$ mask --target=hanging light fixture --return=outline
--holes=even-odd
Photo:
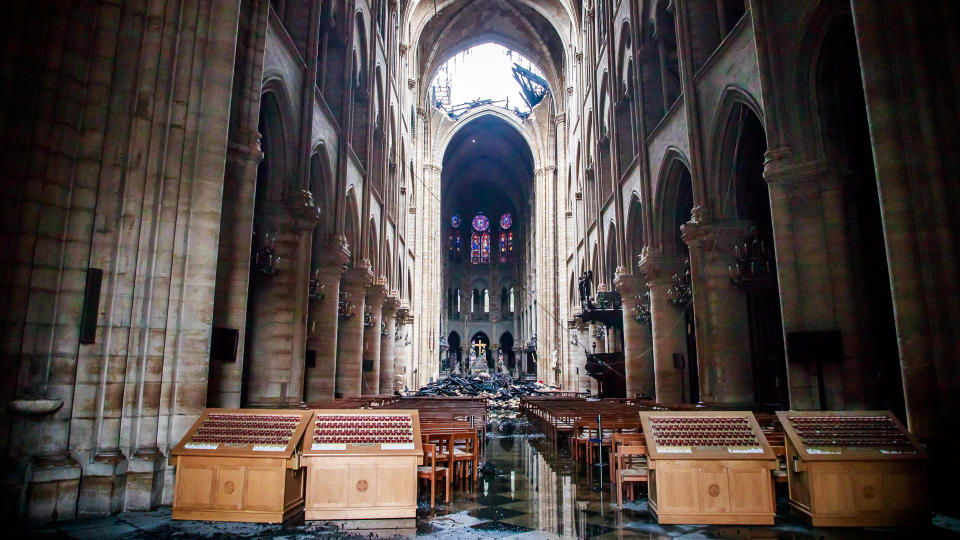
[[[648,290],[643,293],[636,296],[637,303],[635,305],[633,309],[634,314],[633,317],[635,321],[641,324],[651,324],[650,294]]]
[[[339,294],[338,307],[338,316],[340,320],[348,320],[355,316],[355,310],[356,306],[350,301],[351,293],[341,290]]]
[[[690,304],[692,300],[692,287],[690,265],[689,257],[683,261],[684,269],[682,273],[675,273],[672,277],[672,287],[666,292],[669,296],[668,302],[672,305],[683,308]]]
[[[325,297],[325,284],[321,281],[319,269],[314,269],[312,272],[308,288],[308,298],[312,301],[322,301]]]
[[[742,287],[752,287],[764,284],[771,275],[769,254],[764,242],[759,239],[759,232],[757,226],[752,226],[749,231],[748,236],[743,243],[734,245],[734,252],[736,261],[735,265],[728,266],[728,271],[732,284]]]
[[[269,233],[259,234],[254,232],[254,241],[253,262],[255,271],[269,277],[276,275],[279,270],[281,257],[275,253],[276,237],[275,233]]]

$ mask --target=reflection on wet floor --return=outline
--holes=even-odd
[[[430,509],[428,500],[421,494],[417,520],[366,520],[335,522],[292,522],[282,525],[215,522],[172,521],[169,509],[139,513],[125,513],[107,518],[76,520],[22,530],[20,536],[60,538],[164,538],[169,537],[196,538],[233,537],[305,539],[351,537],[464,539],[481,538],[625,538],[736,539],[740,540],[863,539],[909,538],[913,540],[960,537],[957,520],[936,516],[931,526],[921,530],[889,529],[814,529],[789,513],[785,491],[779,493],[776,526],[658,525],[649,513],[644,495],[618,511],[614,491],[603,474],[587,475],[583,466],[574,466],[565,447],[557,451],[523,419],[505,419],[489,425],[486,449],[487,460],[476,489],[455,485],[453,502]]]
[[[812,538],[865,539],[909,537],[922,538],[953,537],[955,533],[944,527],[931,527],[924,531],[892,529],[814,529],[789,513],[785,491],[779,494],[777,523],[773,526],[658,525],[649,512],[644,493],[622,510],[617,510],[615,493],[606,470],[588,476],[584,466],[576,466],[565,448],[555,451],[549,442],[538,434],[530,433],[530,426],[522,418],[491,425],[487,447],[487,463],[476,492],[470,492],[462,486],[454,491],[454,499],[451,504],[431,510],[423,498],[417,522],[421,523],[420,535],[429,538],[499,537],[626,538],[808,539]]]

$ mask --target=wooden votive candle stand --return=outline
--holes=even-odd
[[[888,527],[917,525],[930,522],[926,465],[927,453],[890,411],[779,411],[778,415],[785,432],[790,503],[794,511],[806,516],[814,526]]]
[[[423,459],[418,410],[314,410],[312,428],[303,444],[303,462],[307,470],[307,482],[305,508],[305,520],[394,518],[415,518],[417,503],[417,467]]]
[[[176,466],[176,474],[172,518],[179,520],[204,520],[279,523],[288,519],[301,510],[303,502],[304,478],[300,463],[300,445],[311,415],[310,411],[282,410],[207,409],[170,454],[170,463]]]
[[[769,525],[774,523],[775,501],[771,470],[777,469],[777,461],[752,412],[639,412],[647,444],[649,479],[649,506],[659,522],[665,524],[746,524]]]

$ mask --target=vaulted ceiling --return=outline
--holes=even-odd
[[[427,88],[437,70],[453,55],[472,46],[490,42],[494,42],[519,52],[540,67],[555,93],[562,85],[565,39],[572,27],[570,11],[565,0],[447,0],[437,2],[435,10],[433,2],[419,1],[411,5],[410,38],[416,52],[415,64],[422,88]]]
[[[466,214],[482,209],[494,220],[498,214],[507,211],[513,212],[518,219],[529,214],[526,208],[533,182],[533,156],[524,138],[505,121],[494,116],[482,116],[468,122],[454,136],[447,147],[443,160],[441,187],[444,220],[458,210],[465,221],[470,217]]]

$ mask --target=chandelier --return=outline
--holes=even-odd
[[[683,308],[690,304],[693,295],[692,288],[690,265],[689,257],[683,261],[684,269],[682,273],[675,273],[672,277],[672,287],[666,292],[669,296],[668,302],[672,305]]]
[[[650,296],[649,289],[636,297],[637,302],[633,309],[634,314],[633,317],[636,322],[647,325],[651,324],[651,319]]]
[[[363,319],[363,324],[364,328],[370,328],[374,326],[372,314],[369,310],[365,308]]]
[[[759,232],[756,226],[750,228],[748,237],[740,244],[734,245],[736,264],[728,266],[728,271],[732,284],[743,287],[749,287],[763,284],[770,275],[770,263],[769,254],[763,241],[759,239]]]
[[[325,297],[325,284],[321,281],[319,269],[314,269],[311,275],[308,288],[308,298],[312,301],[322,301]]]
[[[351,293],[341,290],[339,294],[338,309],[338,316],[340,320],[348,320],[355,316],[356,305],[350,301]]]
[[[279,269],[280,263],[280,257],[275,253],[276,239],[275,233],[266,233],[259,235],[254,231],[254,241],[253,262],[255,271],[269,277],[276,275]]]

